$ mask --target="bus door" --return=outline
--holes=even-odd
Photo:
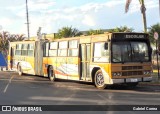
[[[43,42],[41,41],[36,41],[35,44],[35,62],[34,67],[36,76],[37,75],[43,75]]]
[[[80,62],[81,60],[80,67],[80,73],[81,77],[80,80],[91,81],[90,70],[90,60],[91,54],[90,56],[91,52],[91,45],[89,44],[81,44],[80,47],[81,47],[80,50],[81,48],[80,53]]]

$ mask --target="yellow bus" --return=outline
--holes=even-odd
[[[86,36],[68,38],[56,39],[52,41],[44,40],[46,39],[41,39],[37,41],[30,41],[10,42],[8,60],[8,67],[11,69],[16,69],[21,76],[23,73],[28,74],[38,75],[48,77],[52,82],[56,79],[63,79],[80,81],[89,82],[93,82],[96,87],[100,89],[105,89],[106,85],[117,84],[126,84],[130,86],[136,86],[140,82],[147,82],[152,81],[151,72],[152,72],[151,57],[152,50],[151,48],[148,34],[142,33],[105,33],[105,34]]]

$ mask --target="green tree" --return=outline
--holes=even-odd
[[[16,41],[20,41],[25,39],[24,35],[23,34],[21,35],[15,34],[11,34],[8,32],[4,31],[0,33],[0,53],[1,51],[6,58],[8,53],[9,42]]]
[[[80,33],[78,29],[70,27],[64,27],[60,29],[59,28],[57,35],[56,33],[56,38],[65,38],[78,36],[82,35],[81,31]]]
[[[141,10],[143,22],[144,32],[147,32],[147,28],[146,15],[145,10],[146,12],[145,3],[144,5],[144,0],[139,0],[139,2],[141,6],[140,10]],[[129,6],[132,0],[126,0],[125,11],[127,13],[129,9]]]
[[[119,26],[121,27],[117,27],[114,29],[109,30],[109,32],[133,32],[135,30],[133,28],[129,28],[126,26]]]
[[[87,35],[92,35],[103,34],[104,32],[100,29],[98,30],[94,30],[90,29],[87,33]]]
[[[159,36],[160,34],[160,23],[156,23],[158,24],[153,25],[147,29],[150,31],[148,31],[150,40],[151,43],[155,44],[156,43],[154,37],[154,32],[158,32]],[[160,37],[158,40],[158,44],[160,44]]]

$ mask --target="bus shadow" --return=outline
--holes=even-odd
[[[152,87],[148,86],[144,86],[138,85],[134,87],[133,86],[121,85],[111,85],[109,86],[105,89],[114,90],[128,90],[140,92],[155,92],[156,88],[155,90],[155,87],[150,86]]]

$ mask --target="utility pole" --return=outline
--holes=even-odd
[[[141,10],[143,22],[144,31],[146,34],[147,30],[147,26],[146,17],[146,12],[145,14],[146,9],[144,4],[144,0],[141,0]]]
[[[26,22],[27,26],[28,40],[30,38],[29,27],[29,23],[30,25],[29,20],[28,7],[28,0],[26,0],[26,11],[27,23]]]
[[[159,1],[159,18],[160,16],[160,0]]]

